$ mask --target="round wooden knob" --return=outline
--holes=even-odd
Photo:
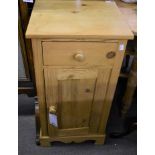
[[[78,61],[83,61],[85,58],[83,53],[78,53],[74,55],[74,59]]]
[[[49,109],[49,113],[54,114],[56,114],[56,107],[54,106],[50,106]]]
[[[107,53],[106,57],[109,59],[113,58],[114,56],[115,58],[116,53],[112,51],[111,51]]]

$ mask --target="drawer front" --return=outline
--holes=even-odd
[[[61,66],[79,66],[84,65],[82,66],[93,65],[113,65],[116,55],[117,47],[117,43],[112,43],[94,42],[42,42],[43,54],[43,61],[44,65]]]

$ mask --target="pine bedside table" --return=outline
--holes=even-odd
[[[34,62],[37,93],[39,106],[36,110],[40,124],[39,129],[39,141],[42,146],[49,146],[50,142],[57,141],[66,143],[75,142],[81,142],[87,140],[94,140],[96,144],[103,144],[105,139],[105,133],[106,125],[120,70],[126,45],[128,39],[133,39],[133,35],[128,26],[124,21],[121,14],[116,6],[115,2],[95,1],[87,1],[47,0],[36,0],[31,16],[27,30],[26,35],[27,38],[31,38],[32,42]]]

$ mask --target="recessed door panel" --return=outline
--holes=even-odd
[[[58,107],[59,115],[60,119],[59,128],[65,128],[63,129],[70,128],[75,128],[84,127],[88,127],[89,123],[90,114],[92,101],[93,101],[94,90],[95,88],[96,79],[74,79],[70,80],[63,80],[58,81],[58,85],[59,99],[58,103],[59,109]]]

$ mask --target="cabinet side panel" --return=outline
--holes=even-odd
[[[42,53],[41,40],[37,39],[32,39],[33,54],[34,60],[35,73],[36,85],[37,93],[39,104],[39,109],[40,119],[42,135],[45,136],[47,136],[48,132],[47,134],[47,125],[46,108],[45,100],[44,83],[43,68],[42,64],[43,66],[42,59]]]
[[[117,84],[118,79],[120,72],[121,67],[123,59],[126,46],[127,42],[126,40],[120,40],[118,44],[117,54],[114,65],[112,71],[109,83],[107,92],[105,98],[104,103],[102,109],[102,113],[100,121],[100,123],[98,131],[100,134],[104,134],[105,132],[107,122],[111,106],[115,91]],[[119,50],[120,45],[124,45],[124,50]]]

